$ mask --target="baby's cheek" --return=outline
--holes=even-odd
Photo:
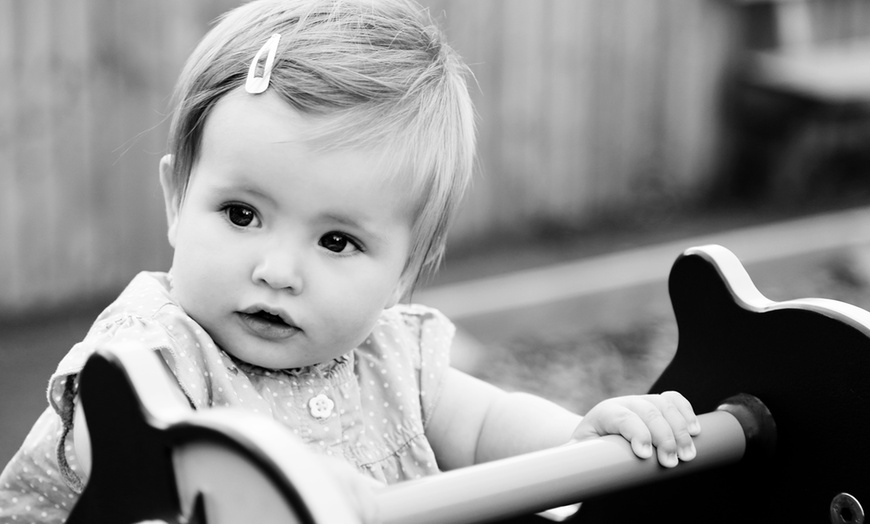
[[[346,311],[344,316],[339,316],[335,321],[336,325],[341,325],[341,332],[340,336],[345,344],[350,350],[364,343],[375,327],[380,316],[381,309],[376,311],[372,310],[363,312],[358,310],[354,312]]]

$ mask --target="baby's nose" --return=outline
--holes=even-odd
[[[255,283],[263,283],[276,290],[289,290],[296,294],[302,291],[304,281],[302,267],[302,257],[291,250],[272,250],[260,259],[253,271],[252,278]]]

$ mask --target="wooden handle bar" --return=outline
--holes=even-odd
[[[731,410],[721,409],[699,416],[702,432],[694,440],[698,456],[671,469],[660,466],[655,458],[643,460],[634,455],[628,442],[620,436],[609,436],[452,471],[418,480],[393,485],[378,493],[378,505],[383,524],[416,523],[463,524],[532,513],[585,500],[615,491],[738,462],[743,458],[747,449],[747,437],[757,438],[759,426],[771,427],[751,420],[747,426],[746,418]]]
[[[83,374],[83,401],[87,407],[89,429],[94,436],[104,436],[88,487],[71,515],[71,522],[94,522],[93,515],[111,515],[114,523],[132,507],[123,497],[126,491],[112,491],[117,483],[104,466],[115,461],[130,462],[146,472],[151,486],[177,485],[179,493],[157,503],[150,495],[134,508],[137,521],[187,515],[194,521],[204,513],[213,524],[243,521],[272,522],[359,522],[361,518],[340,484],[286,428],[270,418],[230,408],[217,408],[192,412],[173,388],[164,364],[151,352],[130,351],[91,359]],[[430,477],[384,487],[375,493],[375,506],[384,524],[415,523],[463,524],[526,515],[686,474],[748,460],[772,452],[777,430],[768,410],[759,400],[745,394],[726,400],[716,411],[700,415],[701,434],[694,438],[697,458],[666,469],[655,458],[638,459],[622,436],[609,436],[438,474]],[[101,387],[114,392],[123,409],[101,409]],[[120,411],[136,415],[119,426],[115,421]],[[149,461],[132,461],[147,450]],[[117,502],[108,513],[105,509],[111,500]],[[171,463],[164,458],[171,447]],[[141,492],[150,493],[146,484]]]

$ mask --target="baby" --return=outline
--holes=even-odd
[[[141,272],[60,363],[49,384],[49,405],[0,478],[0,517],[42,522],[63,522],[87,480],[91,457],[84,410],[78,400],[78,373],[94,349],[135,346],[162,355],[192,407],[234,406],[273,417],[318,452],[345,462],[361,474],[386,484],[611,433],[624,435],[640,458],[654,457],[667,468],[695,456],[692,436],[701,431],[690,404],[677,392],[605,400],[582,417],[535,396],[505,392],[448,366],[454,326],[437,310],[403,302],[420,278],[440,264],[448,226],[471,176],[475,146],[473,112],[465,80],[468,70],[418,6],[402,0],[256,0],[230,12],[209,32],[186,63],[177,87],[169,153],[161,160],[159,170],[174,256],[169,273]]]

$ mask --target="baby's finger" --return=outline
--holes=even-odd
[[[636,456],[643,459],[647,459],[653,457],[653,452],[652,437],[648,427],[637,413],[630,410],[626,410],[626,414],[618,427],[619,434],[629,441],[632,449]]]
[[[687,422],[687,430],[693,437],[699,434],[701,429],[698,417],[697,417],[691,404],[683,395],[675,391],[667,391],[660,394],[663,398],[675,405]]]
[[[669,426],[669,431],[662,437],[666,440],[672,437],[675,446],[677,455],[680,460],[686,461],[694,459],[696,455],[696,451],[692,436],[688,430],[688,424],[683,415],[674,404],[666,403],[662,409],[662,414]],[[655,432],[653,435],[653,443],[657,442]]]
[[[683,396],[675,392],[666,392],[659,396],[657,404],[670,427],[672,436],[675,440],[679,459],[685,461],[694,459],[696,455],[696,450],[692,436],[691,424],[696,418],[691,410],[691,406]],[[692,417],[685,416],[687,409]],[[654,433],[652,442],[656,443],[656,437]],[[668,438],[669,434],[663,437]]]
[[[678,461],[676,444],[671,427],[662,412],[660,405],[661,399],[657,396],[648,396],[626,397],[627,402],[624,406],[625,412],[619,425],[619,433],[625,438],[631,442],[635,454],[642,458],[648,458],[652,456],[652,446],[656,447],[656,453],[659,458],[659,462],[668,467],[675,465]]]
[[[667,404],[661,407],[657,401],[648,401],[647,406],[638,412],[651,433],[652,444],[656,447],[659,463],[666,467],[676,466],[679,461],[677,443],[671,423],[666,417],[666,413],[673,418],[675,413],[680,421],[682,419],[678,412],[672,405],[669,409]]]

